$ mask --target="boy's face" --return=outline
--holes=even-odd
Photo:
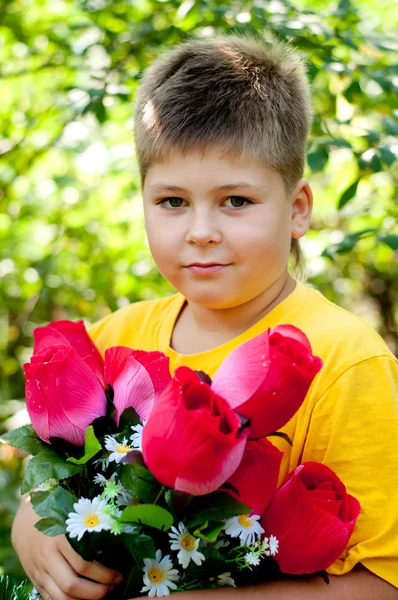
[[[198,151],[185,156],[174,154],[164,162],[153,164],[148,170],[143,190],[145,223],[150,248],[157,267],[166,279],[191,302],[215,309],[236,307],[256,298],[286,272],[292,235],[295,231],[294,200],[287,197],[282,176],[272,168],[261,166],[249,160],[221,158],[220,151],[215,148],[202,155]],[[220,268],[194,268],[193,263],[222,265]]]

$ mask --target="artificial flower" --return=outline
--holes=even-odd
[[[100,353],[88,334],[83,321],[82,320],[75,322],[67,320],[61,320],[52,322],[46,326],[35,328],[33,333],[34,337],[34,355],[42,350],[47,349],[53,346],[61,345],[73,348],[84,362],[96,376],[102,384],[104,380],[104,362]]]
[[[275,536],[271,535],[270,536],[268,539],[269,541],[269,553],[271,556],[275,556],[277,554],[279,547],[279,541]]]
[[[202,381],[196,372],[187,367],[178,367],[170,383],[158,399],[143,430],[142,439],[142,447],[145,464],[158,481],[167,486],[192,495],[203,495],[214,491],[228,479],[238,466],[242,458],[249,430],[241,427],[241,421],[235,412],[231,409],[226,400],[213,392],[210,386]]]
[[[161,550],[156,550],[156,559],[144,558],[143,578],[144,586],[141,590],[141,593],[148,592],[148,596],[152,598],[155,596],[161,597],[170,595],[170,590],[174,590],[178,587],[174,582],[179,580],[178,570],[174,569],[169,555],[167,555],[162,558]]]
[[[200,552],[198,550],[200,539],[193,536],[189,533],[184,524],[180,522],[177,530],[173,525],[171,528],[172,533],[168,533],[171,540],[170,547],[173,550],[178,550],[177,558],[179,563],[185,569],[187,568],[191,560],[197,565],[200,566],[205,559],[205,556]]]
[[[225,528],[224,530],[226,534],[232,537],[239,537],[241,545],[251,545],[258,539],[259,539],[264,530],[259,523],[260,515],[251,515],[244,514],[232,517],[225,520]]]
[[[262,333],[234,349],[226,358],[217,371],[211,384],[212,389],[227,400],[231,407],[250,420],[250,438],[257,438],[265,436],[276,431],[286,424],[297,411],[303,402],[310,386],[314,378],[322,366],[322,360],[312,354],[311,346],[305,334],[299,329],[290,325],[280,325]]]
[[[260,557],[254,553],[252,552],[248,552],[244,557],[245,560],[247,565],[250,566],[258,566],[260,563]]]
[[[67,531],[71,538],[77,538],[78,542],[86,532],[97,532],[111,529],[112,522],[112,518],[105,512],[106,502],[97,496],[92,500],[85,498],[81,498],[73,505],[74,511],[69,513],[66,521]]]
[[[262,515],[275,493],[277,488],[280,466],[283,454],[278,448],[265,438],[261,438],[258,440],[248,440],[244,452],[242,459],[238,467],[228,480],[229,486],[221,489],[239,501],[249,506],[255,514]]]
[[[86,428],[97,418],[105,415],[107,403],[104,389],[95,374],[71,346],[61,345],[47,347],[32,355],[29,363],[24,364],[26,401],[27,408],[34,430],[43,441],[50,443],[50,438],[58,437],[80,447],[84,444]]]
[[[142,437],[143,429],[146,423],[146,421],[142,421],[144,422],[131,427],[132,431],[134,432],[132,436],[130,436],[130,441],[133,443],[131,444],[134,449],[139,451],[142,452]]]
[[[108,457],[109,462],[115,462],[118,464],[124,461],[130,452],[134,452],[134,448],[128,444],[128,440],[125,436],[120,444],[115,438],[107,434],[104,439],[105,441],[105,448],[112,453]]]
[[[262,517],[261,523],[267,536],[271,530],[278,538],[281,547],[277,549],[276,560],[282,572],[294,574],[312,573],[326,569],[337,560],[346,547],[360,512],[359,502],[352,496],[348,494],[343,483],[333,471],[324,464],[313,462],[304,462],[287,475]]]
[[[226,572],[219,575],[217,580],[217,584],[220,586],[229,586],[236,587],[236,585],[233,579],[234,578],[230,578],[231,572]]]
[[[171,379],[169,368],[169,358],[161,352],[157,351],[149,352],[137,350],[122,346],[109,347],[105,352],[105,359],[104,374],[105,384],[111,386],[113,390],[113,401],[115,408],[115,420],[118,426],[122,412],[130,407],[134,408],[142,421],[147,419],[158,397],[167,385]]]

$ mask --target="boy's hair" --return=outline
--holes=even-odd
[[[268,42],[243,35],[223,35],[210,39],[185,41],[162,54],[145,72],[137,96],[135,115],[135,141],[142,186],[148,169],[152,163],[161,161],[176,151],[186,154],[193,150],[204,150],[217,144],[223,148],[223,155],[232,157],[245,156],[278,170],[284,181],[287,193],[291,192],[304,171],[307,139],[311,123],[310,88],[302,59],[290,46],[279,41]],[[292,251],[297,265],[302,261],[298,241],[292,239]]]

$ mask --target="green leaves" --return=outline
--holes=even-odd
[[[187,522],[186,527],[191,528],[206,522],[221,519],[226,519],[237,515],[250,513],[252,508],[236,500],[227,494],[216,492],[204,498],[198,499],[196,505],[192,504],[192,510],[196,512],[193,517]]]
[[[368,228],[363,230],[353,233],[345,235],[342,241],[336,244],[331,245],[322,252],[321,256],[332,258],[334,254],[342,254],[346,253],[350,251],[354,248],[358,241],[368,234],[376,231],[376,228]]]
[[[122,465],[120,478],[122,485],[143,503],[153,503],[160,492],[162,486],[154,477],[147,468],[139,464]]]
[[[36,513],[40,516],[44,517],[67,518],[69,513],[73,511],[73,504],[78,500],[75,496],[59,485],[52,491],[41,492],[39,491],[30,493],[31,503]]]
[[[43,533],[48,536],[53,537],[64,534],[66,531],[66,527],[64,522],[60,519],[52,517],[47,517],[49,518],[44,518],[39,521],[35,524],[35,528]]]
[[[37,435],[31,425],[27,425],[1,435],[1,439],[6,443],[22,450],[34,456],[40,452],[49,448],[49,445],[44,443]]]
[[[124,510],[120,518],[124,522],[130,522],[145,525],[165,531],[169,529],[173,523],[173,517],[167,510],[157,505],[149,504],[138,505],[129,507]]]
[[[67,460],[72,463],[78,465],[83,465],[87,463],[91,459],[100,451],[102,450],[102,447],[94,432],[94,429],[91,425],[86,428],[85,435],[84,456],[79,459],[70,456]]]
[[[58,480],[66,479],[80,472],[83,467],[79,465],[75,465],[68,463],[57,455],[51,448],[47,448],[36,455],[30,461],[22,483],[21,491],[23,495],[46,480],[52,478]]]

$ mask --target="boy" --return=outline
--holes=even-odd
[[[250,588],[184,592],[184,600],[211,594],[222,600],[234,596],[250,599],[261,594],[273,599],[352,598],[389,600],[398,596],[398,488],[397,483],[398,365],[380,337],[356,317],[327,301],[321,294],[292,278],[288,271],[289,252],[300,258],[298,240],[309,228],[313,197],[308,182],[302,179],[306,142],[311,120],[308,85],[301,62],[292,51],[277,43],[268,48],[262,43],[233,35],[206,41],[188,41],[159,58],[145,75],[137,99],[135,133],[142,184],[146,230],[156,266],[179,293],[167,298],[127,306],[93,326],[90,333],[102,353],[113,344],[162,351],[169,355],[172,372],[181,363],[212,375],[231,350],[257,334],[282,322],[301,327],[324,364],[299,411],[283,430],[294,440],[291,448],[279,440],[272,440],[284,453],[280,479],[301,462],[315,460],[331,466],[363,508],[347,549],[330,569],[331,585],[315,578],[282,580]],[[27,503],[18,514],[13,531],[14,545],[27,572],[41,592],[55,600],[102,598],[117,575],[95,564],[83,563],[62,536],[51,541],[32,529],[34,517]],[[37,549],[36,555],[23,544],[27,535]],[[79,573],[92,581],[77,578]]]

